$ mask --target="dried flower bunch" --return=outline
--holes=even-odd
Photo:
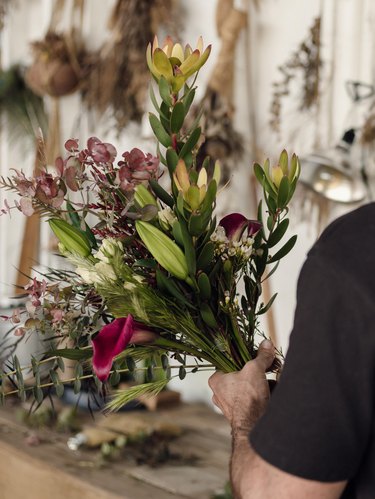
[[[282,103],[283,98],[290,94],[290,85],[291,81],[301,77],[301,93],[299,99],[299,110],[309,110],[317,103],[319,95],[320,76],[322,63],[320,49],[321,18],[317,17],[309,31],[308,37],[300,44],[298,48],[283,65],[278,68],[282,75],[282,80],[273,84],[273,96],[271,106],[271,117],[270,124],[272,129],[276,132],[280,132],[281,121]]]
[[[82,80],[82,90],[83,100],[89,109],[93,109],[100,116],[109,109],[115,120],[116,127],[119,131],[131,121],[140,122],[144,113],[149,77],[147,66],[144,56],[144,48],[152,39],[160,24],[168,22],[175,8],[173,0],[130,0],[126,1],[118,0],[114,7],[109,23],[111,35],[107,42],[96,52],[87,54],[84,64],[84,74]]]
[[[214,213],[220,176],[220,164],[209,174],[204,163],[198,173],[196,161],[201,135],[199,122],[185,132],[184,124],[195,97],[195,77],[210,55],[210,47],[204,48],[201,38],[195,49],[177,44],[168,38],[160,47],[157,40],[147,48],[147,62],[158,89],[158,98],[152,85],[150,91],[156,114],[150,113],[149,119],[157,141],[158,156],[135,149],[124,153],[118,161],[115,146],[92,136],[83,150],[76,139],[66,141],[67,157],[56,159],[55,172],[43,172],[31,180],[18,170],[11,179],[1,179],[2,186],[18,193],[20,197],[15,206],[28,215],[35,211],[47,216],[51,228],[58,239],[60,253],[74,265],[74,271],[66,272],[51,269],[43,279],[35,279],[24,289],[28,297],[26,310],[10,317],[20,335],[53,333],[55,340],[69,338],[74,346],[66,349],[57,343],[44,360],[33,360],[32,368],[35,379],[34,394],[40,401],[47,386],[54,386],[58,394],[63,390],[57,371],[63,357],[92,362],[93,375],[99,384],[109,379],[117,382],[119,373],[134,370],[134,361],[153,358],[147,367],[149,382],[115,394],[108,407],[116,409],[141,394],[156,393],[165,387],[170,377],[169,356],[179,361],[178,374],[183,379],[188,372],[210,367],[227,372],[238,370],[256,354],[256,334],[259,330],[259,317],[270,308],[275,296],[267,303],[261,303],[262,283],[276,268],[279,262],[294,246],[296,235],[282,242],[288,227],[288,205],[296,188],[299,172],[299,159],[282,152],[276,166],[255,164],[254,172],[264,191],[265,219],[261,202],[256,220],[251,220],[241,213],[230,213],[217,223]],[[13,372],[1,376],[13,376],[24,396],[23,369],[15,358]],[[48,382],[41,380],[39,365],[51,359],[55,363]],[[158,181],[164,167],[170,179],[170,189],[164,189]],[[79,362],[74,381],[79,384],[83,371]],[[187,356],[194,356],[193,367],[187,364]],[[238,291],[240,281],[244,283],[244,295]],[[97,220],[88,225],[87,214]]]

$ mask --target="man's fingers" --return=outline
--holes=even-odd
[[[275,356],[275,348],[270,340],[264,340],[259,346],[257,354],[255,361],[259,366],[262,370],[266,371],[272,364],[274,360]]]

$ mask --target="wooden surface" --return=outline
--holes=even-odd
[[[129,461],[118,461],[108,464],[104,468],[97,465],[97,452],[86,450],[70,451],[66,444],[68,436],[44,429],[31,432],[42,441],[39,445],[31,446],[26,441],[32,430],[15,421],[14,412],[8,409],[0,409],[0,499],[171,499],[181,499],[185,498],[208,499],[225,485],[228,475],[228,466],[230,447],[229,427],[223,418],[203,405],[182,405],[175,408],[164,410],[147,416],[180,425],[183,434],[171,443],[171,451],[188,456],[194,456],[193,464],[178,465],[172,461],[154,468],[144,465],[138,466]]]

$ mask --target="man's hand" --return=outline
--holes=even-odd
[[[221,410],[232,426],[234,439],[242,434],[247,437],[249,432],[263,412],[267,404],[269,397],[269,390],[265,372],[271,366],[275,356],[274,347],[270,341],[266,340],[260,344],[257,356],[254,360],[248,362],[240,372],[226,374],[218,372],[211,376],[209,380],[209,384],[214,394],[212,400]]]

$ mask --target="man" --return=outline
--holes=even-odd
[[[257,357],[246,365],[241,372],[230,374],[216,373],[209,379],[214,401],[232,425],[233,449],[231,463],[231,477],[235,497],[243,499],[325,499],[338,498],[375,499],[375,202],[342,217],[329,226],[309,253],[299,278],[295,319],[284,367],[277,386],[269,400],[269,392],[265,374],[273,362],[274,350],[271,342],[265,341],[260,345]]]

